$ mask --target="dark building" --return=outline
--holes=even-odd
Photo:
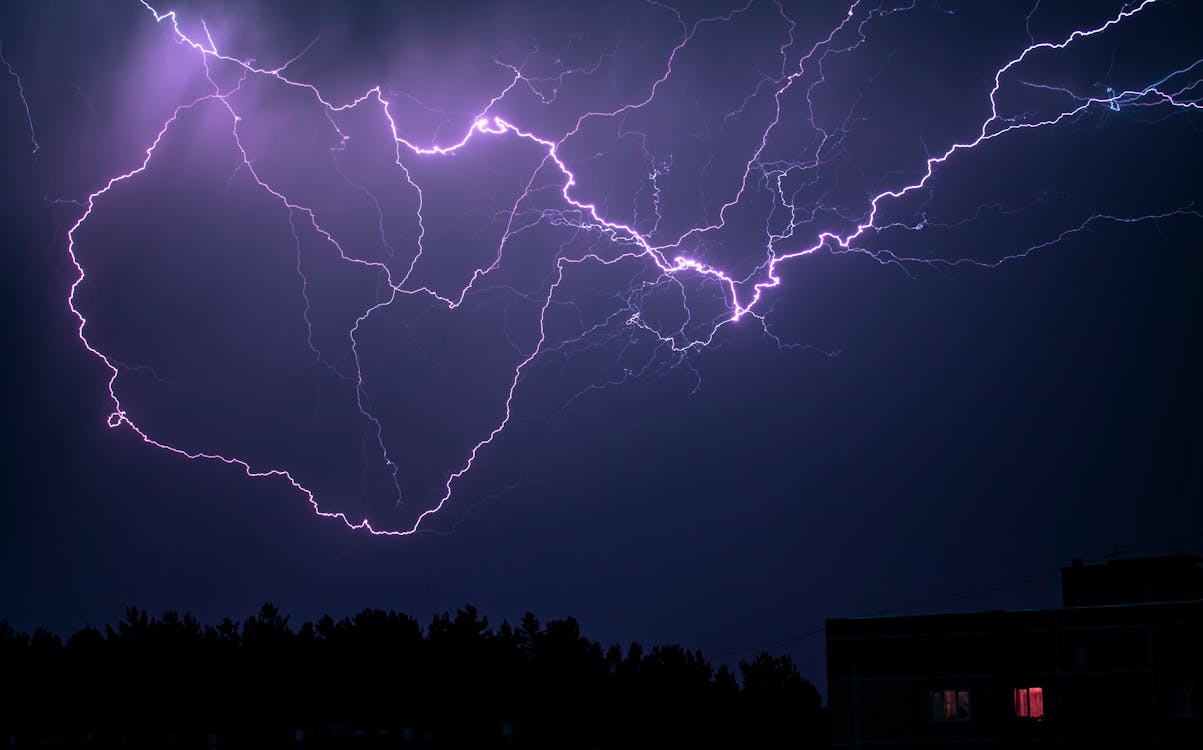
[[[1203,559],[1192,555],[1175,555],[1171,556],[1114,560],[1102,565],[1084,565],[1081,560],[1074,560],[1072,566],[1061,569],[1063,607],[1198,600],[1203,598]]]
[[[1090,748],[1203,748],[1203,557],[1175,556],[1112,561],[1102,565],[1084,565],[1079,561],[1062,571],[1064,608],[828,620],[826,625],[831,748],[963,748],[1002,747]]]

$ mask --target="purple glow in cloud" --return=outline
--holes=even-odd
[[[580,110],[564,127],[553,128],[509,114],[508,103],[530,93],[543,105],[555,102],[568,75],[592,76],[614,52],[603,53],[594,64],[552,75],[526,71],[525,64],[497,61],[508,81],[480,104],[465,131],[428,141],[408,132],[400,110],[410,102],[381,83],[344,100],[290,73],[309,49],[273,68],[222,50],[203,19],[186,19],[143,2],[146,11],[178,44],[179,54],[202,73],[208,90],[176,107],[133,168],[112,177],[87,197],[83,211],[67,233],[67,250],[78,274],[68,298],[82,344],[109,369],[110,427],[128,427],[146,443],[181,456],[232,464],[252,477],[280,477],[305,496],[316,514],[380,536],[411,536],[448,505],[460,481],[515,417],[515,397],[540,355],[588,343],[591,336],[613,336],[616,327],[678,363],[714,344],[722,331],[752,318],[769,337],[769,292],[787,287],[781,272],[790,262],[821,252],[863,255],[894,266],[996,266],[1051,246],[1099,224],[1150,222],[1172,216],[1203,217],[1191,204],[1128,215],[1098,211],[1042,239],[991,258],[922,256],[892,250],[885,244],[893,234],[915,235],[938,227],[905,201],[934,191],[940,173],[988,144],[1066,125],[1090,113],[1105,110],[1187,113],[1203,106],[1203,59],[1156,76],[1144,85],[1094,95],[1025,79],[1034,63],[1111,33],[1154,9],[1156,0],[1127,4],[1105,18],[1054,38],[1021,45],[996,71],[980,96],[982,115],[959,138],[930,150],[916,173],[874,190],[861,205],[833,205],[806,196],[809,177],[828,162],[848,126],[820,125],[815,112],[826,83],[825,66],[853,54],[896,15],[915,11],[916,2],[871,6],[855,1],[835,24],[815,34],[781,4],[751,1],[691,22],[667,5],[651,4],[677,22],[681,33],[640,97],[614,106]],[[117,385],[126,367],[90,337],[89,321],[77,303],[77,293],[90,279],[78,234],[105,207],[110,194],[154,169],[161,143],[180,121],[217,111],[228,125],[240,171],[287,214],[296,246],[309,348],[322,360],[310,316],[309,283],[301,261],[302,235],[316,237],[344,263],[378,275],[384,293],[361,308],[346,332],[350,358],[345,371],[332,361],[323,364],[347,382],[401,503],[400,466],[387,437],[391,424],[374,406],[361,347],[364,327],[403,299],[421,300],[453,315],[511,259],[514,239],[541,227],[553,227],[569,236],[546,270],[537,295],[525,294],[539,314],[531,340],[515,344],[516,364],[507,372],[500,417],[482,432],[412,522],[394,529],[331,507],[294,468],[272,467],[222,452],[195,450],[158,437],[132,417]],[[729,183],[714,218],[666,234],[661,179],[671,167],[650,157],[646,198],[626,196],[650,207],[651,219],[586,196],[598,194],[584,175],[578,142],[598,123],[618,123],[620,135],[639,143],[648,155],[647,134],[622,128],[627,118],[654,105],[670,83],[683,74],[683,56],[703,33],[716,33],[767,6],[784,41],[765,40],[779,60],[779,69],[763,75],[728,119],[758,120],[737,179]],[[391,168],[413,197],[413,247],[394,249],[385,235],[386,212],[373,191],[363,188],[379,217],[379,234],[391,257],[379,258],[351,247],[314,206],[263,170],[245,131],[268,105],[243,103],[252,84],[258,97],[301,95],[322,114],[342,150],[348,145],[347,118],[375,118],[391,137]],[[430,279],[442,256],[429,242],[431,190],[422,176],[454,165],[478,149],[514,151],[532,163],[513,178],[521,188],[490,209],[500,216],[500,238],[458,287]],[[564,291],[567,284],[627,264],[641,269],[639,279],[618,294],[618,310],[570,335],[552,334],[552,310],[573,303]],[[736,215],[762,211],[763,231],[738,238],[753,262],[732,265],[703,252],[708,242],[732,233]],[[1014,114],[1002,105],[1006,87],[1040,85],[1057,105]],[[800,110],[814,135],[807,154],[788,161],[774,156]],[[673,316],[652,314],[645,302],[673,294]],[[818,215],[840,218],[841,229],[822,228]],[[619,381],[638,375],[642,367],[628,367]]]

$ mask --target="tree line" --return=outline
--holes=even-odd
[[[10,744],[89,744],[97,746],[349,747],[454,748],[808,747],[824,746],[824,717],[818,690],[800,675],[789,657],[762,653],[733,669],[712,666],[702,654],[677,645],[605,647],[582,635],[574,617],[541,622],[532,614],[495,628],[471,606],[434,616],[426,629],[406,613],[370,609],[338,621],[328,616],[294,628],[277,607],[268,604],[240,623],[228,618],[216,625],[203,625],[190,615],[168,611],[157,617],[132,607],[115,626],[81,628],[65,640],[43,628],[24,635],[0,620],[0,732]]]

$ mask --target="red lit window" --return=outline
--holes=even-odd
[[[1015,715],[1020,718],[1033,719],[1042,719],[1044,715],[1043,698],[1043,689],[1039,687],[1031,687],[1014,689],[1014,699]]]
[[[970,719],[969,690],[940,690],[930,692],[932,719],[936,721],[966,721]]]

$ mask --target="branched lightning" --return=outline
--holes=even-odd
[[[770,337],[767,319],[769,292],[783,284],[780,269],[791,261],[823,251],[861,254],[887,264],[996,266],[1054,245],[1099,224],[1150,222],[1173,216],[1203,217],[1191,204],[1133,217],[1099,213],[1046,239],[990,260],[922,258],[871,247],[867,241],[894,232],[917,233],[935,225],[922,212],[913,221],[883,219],[885,208],[929,189],[944,165],[991,142],[1019,133],[1057,127],[1093,110],[1153,109],[1169,113],[1203,108],[1203,60],[1161,76],[1142,87],[1093,95],[1027,80],[1020,84],[1045,88],[1065,101],[1058,112],[1009,116],[999,104],[1000,92],[1026,62],[1040,54],[1055,54],[1146,12],[1157,0],[1131,2],[1105,20],[1053,40],[1037,41],[1031,30],[1039,2],[1024,19],[1029,43],[994,72],[981,119],[963,138],[930,153],[915,177],[871,194],[861,210],[826,205],[822,197],[807,202],[804,191],[840,144],[848,126],[826,129],[814,123],[815,93],[826,82],[824,66],[858,49],[885,18],[915,10],[915,1],[872,7],[855,0],[834,26],[811,41],[802,40],[801,26],[777,0],[772,0],[784,29],[784,41],[774,45],[781,62],[779,72],[764,75],[727,121],[752,118],[750,104],[768,97],[768,116],[735,184],[713,218],[666,239],[661,236],[659,179],[673,168],[671,160],[653,156],[642,133],[623,130],[622,137],[642,139],[653,216],[624,223],[603,206],[584,198],[565,146],[594,120],[618,120],[652,104],[674,73],[680,55],[703,29],[733,22],[759,1],[748,0],[727,12],[689,22],[676,10],[653,0],[651,4],[673,15],[681,35],[664,57],[663,68],[638,100],[582,114],[559,136],[497,114],[501,104],[516,91],[528,91],[545,104],[556,101],[567,78],[594,73],[615,52],[605,52],[592,64],[546,76],[526,73],[527,62],[497,62],[510,80],[483,105],[466,131],[444,142],[419,143],[407,135],[396,113],[399,95],[379,84],[346,101],[335,101],[313,84],[291,77],[287,72],[307,50],[274,69],[222,52],[205,25],[203,39],[185,33],[175,11],[160,12],[143,0],[146,11],[202,66],[211,90],[175,108],[133,169],[112,177],[83,201],[83,210],[67,233],[67,251],[77,273],[66,302],[78,320],[77,334],[84,347],[109,369],[110,427],[128,426],[143,442],[177,455],[234,465],[251,477],[279,477],[304,496],[318,515],[375,535],[410,536],[451,500],[455,486],[512,420],[515,396],[526,372],[542,356],[587,348],[612,337],[616,326],[628,336],[645,337],[677,365],[714,343],[721,330],[753,317]],[[403,297],[421,297],[454,311],[502,264],[510,240],[541,222],[597,238],[589,250],[557,253],[547,285],[538,296],[538,336],[513,366],[500,417],[445,479],[440,497],[407,527],[388,529],[320,507],[317,496],[288,469],[255,467],[242,458],[178,447],[158,440],[130,418],[116,387],[124,365],[88,340],[88,320],[76,305],[76,292],[87,278],[75,236],[112,190],[151,169],[159,143],[181,117],[209,105],[226,112],[241,171],[286,210],[296,249],[310,347],[316,359],[354,384],[357,406],[370,427],[400,502],[399,467],[387,448],[387,425],[373,411],[360,354],[360,331],[371,317]],[[376,110],[392,136],[393,165],[416,200],[417,237],[411,260],[399,271],[389,263],[394,253],[385,236],[383,208],[367,188],[354,184],[375,204],[388,260],[368,259],[346,249],[311,206],[304,205],[259,172],[242,139],[243,120],[234,96],[251,77],[304,92],[319,106],[343,143],[347,140],[338,124],[340,114],[364,107]],[[410,159],[442,160],[481,140],[525,142],[543,154],[520,195],[504,211],[504,230],[490,261],[474,269],[463,288],[450,292],[412,281],[425,253],[424,192],[408,165]],[[344,375],[315,347],[298,230],[305,224],[345,262],[370,269],[382,278],[384,294],[362,310],[348,331],[351,374]],[[549,339],[548,310],[568,303],[557,295],[568,275],[627,262],[642,263],[652,274],[618,295],[620,310],[569,338]],[[707,260],[697,248],[728,227],[731,213],[744,205],[754,184],[771,191],[774,205],[765,220],[764,237],[748,239],[764,259],[749,273],[731,271]],[[808,158],[787,162],[765,161],[789,105],[807,107],[815,136]],[[641,315],[641,300],[651,289],[679,288],[686,322],[667,328]],[[686,300],[686,283],[710,284],[722,296],[722,314],[701,320]],[[559,208],[531,209],[539,178],[555,180]],[[817,213],[831,212],[848,221],[850,229],[806,234]],[[618,377],[585,389],[601,388],[641,376],[655,366],[655,356],[626,367]],[[218,63],[238,68],[242,78],[223,89],[209,67]],[[38,147],[20,79],[0,56],[17,83],[29,122],[34,152]]]

